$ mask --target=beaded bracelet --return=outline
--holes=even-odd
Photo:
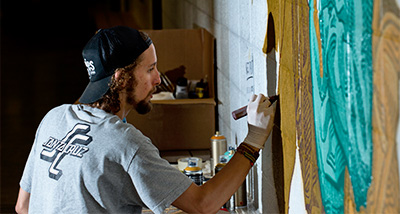
[[[250,146],[245,143],[241,143],[238,148],[237,146],[236,152],[237,152],[243,155],[248,159],[250,160],[250,163],[252,167],[256,161],[257,160],[259,156],[259,152],[254,150]]]

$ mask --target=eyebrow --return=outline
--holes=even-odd
[[[157,61],[155,62],[148,66],[148,67],[152,67],[156,65],[157,63]]]

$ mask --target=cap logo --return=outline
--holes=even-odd
[[[84,59],[85,66],[86,66],[89,77],[89,79],[94,75],[96,74],[94,63],[92,60],[88,61],[89,60]]]

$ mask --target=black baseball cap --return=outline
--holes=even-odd
[[[144,51],[148,49],[152,42],[150,38],[145,41],[138,30],[124,26],[118,26],[110,28],[97,30],[97,32],[89,41],[85,46],[82,52],[83,59],[86,66],[90,81],[78,102],[87,104],[92,103],[100,99],[109,90],[109,86],[112,77],[116,69],[125,67],[133,63]]]

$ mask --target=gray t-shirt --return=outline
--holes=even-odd
[[[81,105],[63,105],[52,110],[45,116],[37,130],[34,143],[27,162],[20,184],[21,188],[30,193],[29,211],[35,213],[140,213],[143,207],[147,207],[156,213],[161,213],[189,187],[192,181],[181,172],[159,156],[159,152],[149,139],[133,126],[123,122],[116,116],[99,109]]]

